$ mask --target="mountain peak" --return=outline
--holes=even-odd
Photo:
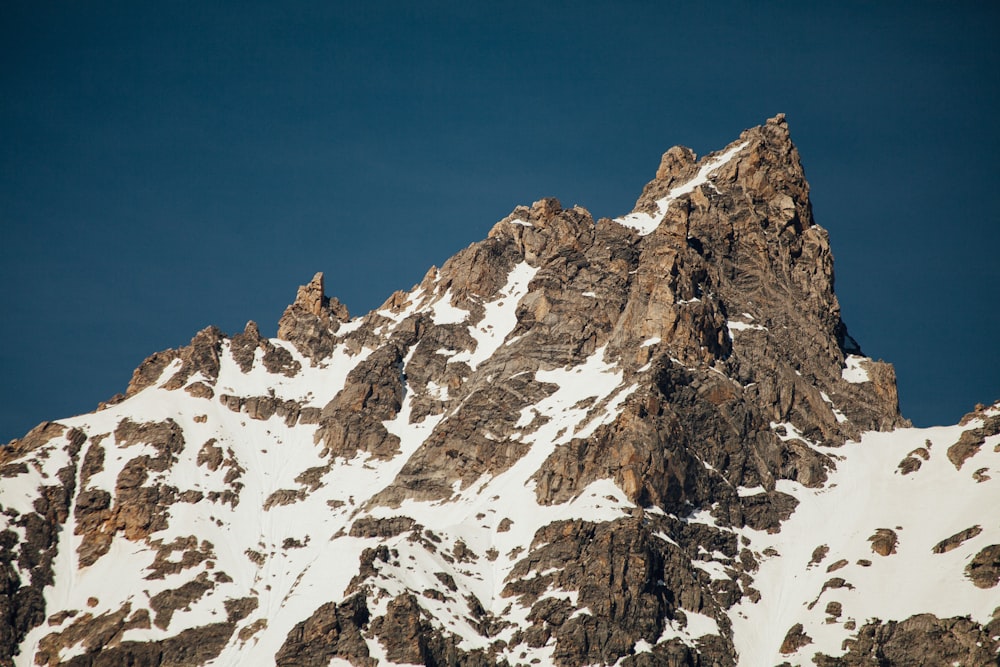
[[[312,314],[318,316],[322,314],[325,305],[329,303],[325,294],[324,277],[322,272],[317,272],[311,281],[306,285],[300,287],[297,294],[295,302]]]
[[[516,209],[408,291],[397,291],[374,311],[352,319],[317,273],[282,314],[276,339],[263,338],[254,322],[233,337],[205,328],[184,348],[154,354],[136,370],[127,395],[92,414],[45,424],[14,443],[0,462],[0,502],[7,526],[0,552],[10,594],[0,600],[10,631],[0,636],[0,663],[18,652],[39,664],[160,664],[167,654],[178,664],[559,664],[771,664],[816,659],[832,666],[882,650],[902,664],[922,660],[984,664],[997,653],[1000,619],[994,614],[999,532],[989,513],[1000,499],[1000,406],[977,408],[962,425],[912,430],[898,412],[893,366],[861,356],[840,317],[827,232],[815,223],[799,157],[781,114],[700,160],[688,148],[670,148],[630,214],[595,221],[586,209],[547,198]],[[911,643],[914,631],[936,639]]]

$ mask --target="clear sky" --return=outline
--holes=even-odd
[[[485,233],[514,207],[550,195],[604,217],[627,213],[667,147],[683,143],[701,154],[717,149],[777,112],[786,112],[811,184],[815,216],[831,233],[844,320],[867,354],[896,364],[903,412],[918,425],[953,422],[975,405],[1000,398],[1000,192],[999,179],[1000,5],[993,2],[764,3],[574,2],[300,2],[8,2],[0,4],[0,443],[19,436],[40,421],[86,412],[125,387],[135,366],[154,351],[182,345],[209,323],[235,334],[252,318],[270,336],[298,285],[325,271],[328,290],[360,315]]]

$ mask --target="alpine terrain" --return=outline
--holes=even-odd
[[[1000,636],[1000,406],[978,406],[956,425],[917,430],[899,414],[893,366],[865,357],[840,318],[827,232],[813,221],[807,181],[782,114],[700,160],[687,148],[670,148],[629,215],[594,221],[586,210],[547,199],[517,209],[407,292],[396,292],[377,310],[353,319],[316,274],[281,317],[276,340],[262,337],[253,321],[233,337],[206,327],[184,348],[152,354],[134,373],[126,391],[90,414],[44,423],[0,450],[0,664],[56,666],[331,665],[995,665]]]

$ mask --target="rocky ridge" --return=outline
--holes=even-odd
[[[864,357],[841,319],[826,231],[814,222],[803,168],[782,115],[699,161],[688,148],[668,150],[630,215],[594,221],[586,210],[547,199],[516,209],[475,243],[372,312],[353,320],[316,274],[282,316],[276,339],[263,338],[254,322],[232,338],[210,326],[184,348],[154,354],[136,370],[126,392],[92,414],[44,424],[0,451],[1,664],[74,665],[247,664],[607,665],[868,664],[872,657],[898,665],[919,654],[967,664],[992,664],[1000,647],[1000,528],[989,510],[1000,500],[1000,406],[980,407],[958,426],[912,430],[898,412],[893,367]]]

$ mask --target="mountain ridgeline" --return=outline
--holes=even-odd
[[[602,665],[643,666],[996,664],[1000,641],[1000,406],[979,406],[957,425],[915,430],[899,413],[893,367],[865,357],[841,319],[827,232],[814,222],[805,175],[782,114],[700,160],[688,148],[670,148],[629,215],[595,221],[586,210],[547,199],[520,207],[408,292],[395,292],[379,309],[353,319],[316,274],[280,319],[277,339],[263,338],[254,322],[231,337],[210,326],[183,348],[153,354],[135,371],[126,391],[90,414],[42,424],[0,451],[0,664],[63,666],[323,665]]]

